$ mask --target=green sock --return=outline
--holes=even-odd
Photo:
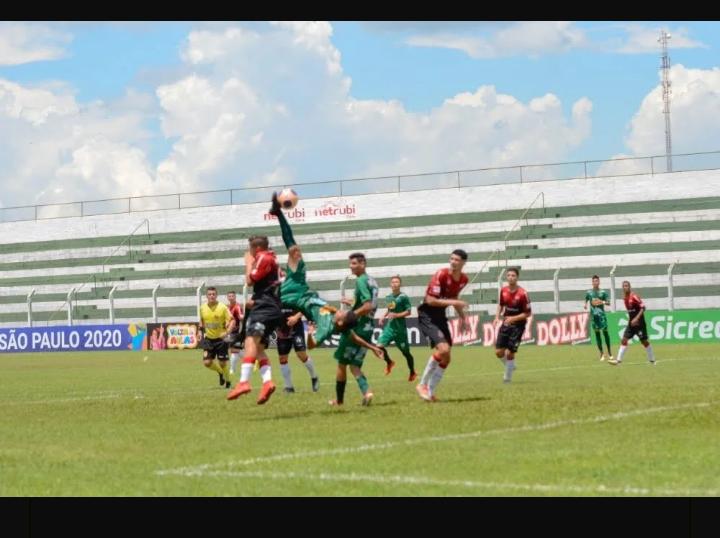
[[[281,230],[283,240],[285,245],[288,249],[292,246],[296,244],[293,235],[292,230],[284,215],[282,211],[279,212],[278,218]]]
[[[367,379],[364,374],[361,374],[360,376],[356,378],[359,387],[362,394],[365,395],[369,389],[369,385]]]

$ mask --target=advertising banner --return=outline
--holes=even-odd
[[[148,323],[147,349],[152,350],[177,349],[197,349],[199,341],[198,322],[172,322],[168,323]]]
[[[522,339],[522,344],[552,345],[565,344],[583,344],[589,342],[589,316],[586,312],[561,315],[544,314],[532,316],[528,319]],[[453,340],[453,345],[471,345],[494,346],[500,324],[495,325],[493,317],[472,314],[468,316],[469,330],[461,333],[459,319],[455,318],[449,320],[449,327]],[[408,342],[412,345],[429,346],[428,339],[421,334],[417,318],[406,318]],[[339,339],[339,335],[333,335],[332,338],[322,344],[323,347],[337,347]],[[376,321],[372,339],[375,344],[382,332],[382,327],[378,326]]]
[[[0,329],[0,353],[37,352],[77,351],[141,350],[146,349],[146,326],[143,322],[118,325],[100,325],[56,326]]]
[[[674,343],[703,342],[720,342],[720,310],[682,310],[668,311],[661,310],[657,311],[646,311],[645,318],[649,340],[653,343],[659,342]],[[607,315],[611,337],[621,339],[624,332],[629,322],[627,313],[621,312],[614,312]],[[630,342],[638,342],[636,337]]]

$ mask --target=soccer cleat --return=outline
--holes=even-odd
[[[652,361],[647,361],[653,366],[657,365],[656,364],[656,361],[654,360],[650,360]]]
[[[221,387],[225,385],[225,379],[222,373],[219,373],[219,384]]]
[[[431,402],[434,403],[439,401],[439,400],[434,394],[432,395],[431,396]]]
[[[228,394],[226,398],[229,400],[233,400],[237,398],[242,395],[249,393],[252,389],[248,381],[244,382],[239,382]]]
[[[391,359],[389,363],[386,363],[385,371],[384,372],[386,376],[390,374],[395,366],[397,364],[393,361]]]
[[[231,388],[231,383],[228,379],[225,384],[225,387],[226,389]]]
[[[342,404],[344,403],[334,399],[333,400],[329,400],[328,403],[330,406],[334,406],[338,407],[344,405]]]
[[[318,392],[319,390],[319,378],[317,377],[315,377],[311,379],[312,385],[312,391],[314,392]]]
[[[612,358],[608,360],[607,363],[611,365],[619,365],[621,361],[620,361],[616,359]]]
[[[278,200],[276,192],[273,192],[272,198],[271,209],[267,212],[270,214],[275,216],[279,216],[281,210],[281,206]]]
[[[605,361],[606,357],[604,353],[601,353],[600,358],[599,360],[601,361]]]
[[[284,393],[289,393],[287,394],[294,393],[295,393],[295,391],[294,387],[285,387],[283,390]]]
[[[429,393],[427,385],[419,384],[416,386],[416,390],[421,398],[426,401],[431,401],[432,397]]]
[[[369,406],[374,396],[372,392],[368,390],[365,394],[362,401],[362,405],[365,406]]]
[[[613,355],[609,355],[608,360],[614,360],[614,359]]]
[[[411,372],[408,378],[408,382],[412,382],[417,378],[417,374],[415,372]]]
[[[260,395],[257,401],[257,405],[261,405],[267,402],[272,394],[276,389],[275,385],[272,381],[268,381],[263,384]]]

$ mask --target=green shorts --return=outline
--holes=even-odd
[[[389,324],[384,327],[381,335],[378,340],[378,344],[385,347],[394,341],[398,347],[407,347],[407,332],[406,328],[399,329],[392,327]]]
[[[606,315],[602,314],[603,315],[592,315],[592,328],[595,330],[606,330],[608,327]]]
[[[349,331],[341,334],[339,344],[334,354],[334,358],[342,365],[353,365],[361,368],[363,364],[364,358],[368,350],[367,348],[355,344],[350,337]],[[371,343],[372,331],[372,327],[370,324],[368,332],[367,325],[361,328],[357,327],[354,332],[366,341]]]

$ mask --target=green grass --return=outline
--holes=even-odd
[[[622,367],[597,362],[595,346],[521,347],[513,384],[502,385],[502,368],[489,348],[458,348],[438,392],[439,402],[431,405],[418,399],[397,349],[393,354],[400,364],[390,377],[383,376],[381,360],[368,356],[365,369],[376,396],[371,407],[362,407],[356,383],[348,382],[345,408],[335,409],[326,404],[334,395],[334,363],[327,349],[314,353],[322,384],[319,394],[311,393],[308,373],[293,356],[291,361],[297,394],[285,395],[273,350],[273,375],[280,388],[266,406],[258,406],[259,376],[253,373],[254,392],[234,402],[226,402],[215,373],[202,368],[197,351],[25,354],[0,356],[0,496],[146,496],[289,495],[293,496],[378,495],[584,496],[603,495],[720,495],[720,418],[720,348],[716,345],[655,345],[658,366],[649,366],[639,345],[632,346]],[[428,358],[427,348],[413,348],[420,370]]]

